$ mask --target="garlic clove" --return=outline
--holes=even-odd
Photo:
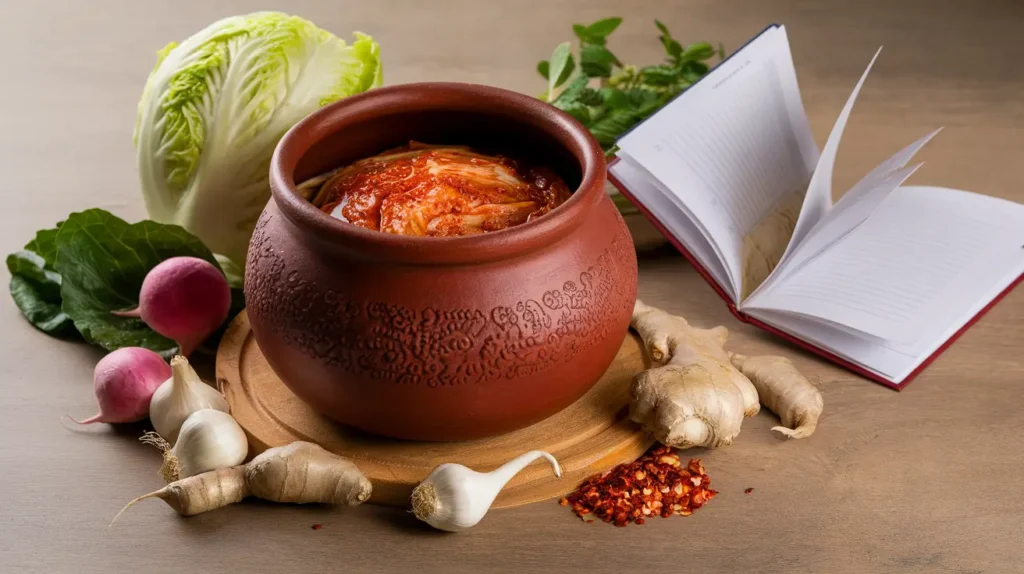
[[[412,492],[411,502],[415,516],[435,528],[451,532],[457,532],[474,526],[484,517],[498,494],[511,478],[528,465],[539,458],[545,458],[551,465],[556,476],[561,477],[561,470],[556,459],[547,452],[536,450],[521,455],[488,473],[474,471],[460,464],[448,463],[436,467]]]
[[[172,446],[155,432],[146,432],[141,439],[145,443],[155,445],[164,452],[164,461],[160,471],[161,476],[169,483],[205,472],[242,464],[248,453],[248,443],[245,433],[235,420],[227,413],[213,409],[202,409],[190,415],[181,426],[177,442]]]
[[[209,471],[241,464],[246,458],[248,451],[247,437],[238,423],[227,413],[212,409],[202,409],[190,415],[181,426],[177,441],[172,451],[180,462],[179,478],[185,478]]]
[[[149,405],[149,417],[156,432],[171,445],[175,444],[182,424],[192,414],[202,409],[213,409],[226,413],[230,411],[227,402],[218,391],[201,380],[186,358],[179,355],[171,359],[172,376],[155,390]]]

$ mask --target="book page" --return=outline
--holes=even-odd
[[[722,258],[737,303],[744,273],[744,237],[786,196],[805,189],[819,156],[800,98],[785,28],[767,30],[642,124],[619,140],[619,146],[678,199],[707,231],[708,238]]]
[[[1015,263],[1011,262],[1004,273],[974,302],[951,312],[952,319],[945,326],[923,334],[912,343],[898,343],[863,334],[859,332],[836,329],[829,325],[810,320],[805,316],[762,309],[750,310],[748,314],[799,339],[831,352],[894,383],[901,383],[916,369],[988,305],[991,301],[1002,293],[1024,273],[1024,248]]]
[[[862,223],[822,253],[761,294],[757,307],[805,315],[900,344],[912,343],[928,333],[946,330],[966,308],[973,306],[1024,257],[1024,205],[985,196],[943,188],[910,186],[898,188]]]
[[[619,153],[619,160],[607,168],[626,188],[635,201],[639,202],[648,212],[657,213],[659,223],[681,243],[729,296],[734,298],[726,271],[721,262],[721,257],[706,237],[706,231],[693,221],[691,216],[672,194],[625,153]]]
[[[924,333],[911,343],[899,343],[869,336],[859,332],[843,330],[812,320],[804,316],[761,309],[748,311],[748,314],[799,339],[831,352],[894,383],[900,383],[974,318],[994,299],[1002,293],[1024,273],[1024,248],[1015,261],[1009,264],[1005,271],[974,303],[950,310],[951,320],[942,327]]]
[[[940,128],[920,138],[881,163],[854,185],[821,219],[810,231],[805,239],[793,248],[784,265],[768,275],[749,296],[745,296],[741,309],[747,306],[756,307],[758,294],[783,278],[810,259],[819,255],[831,245],[865,220],[884,199],[918,169],[920,164],[909,169],[904,168],[915,154],[939,132]]]
[[[799,189],[783,196],[780,200],[743,238],[743,262],[742,291],[739,300],[746,301],[753,291],[760,286],[772,273],[781,259],[789,243],[796,225],[805,197],[805,190]]]
[[[881,163],[860,180],[841,197],[834,207],[838,210],[844,209],[848,206],[853,205],[860,200],[862,194],[870,193],[877,184],[898,170],[905,167],[922,148],[943,129],[940,127],[915,141]]]
[[[791,255],[784,267],[779,269],[752,294],[745,300],[742,308],[757,307],[760,302],[759,295],[799,269],[809,261],[820,255],[870,217],[886,198],[919,168],[921,163],[913,166],[898,169],[877,180],[871,181],[867,180],[863,181],[840,200],[824,217],[809,235]]]
[[[834,168],[840,142],[855,102],[863,85],[881,50],[879,47],[848,98],[831,131],[812,175],[802,207],[791,238],[780,263],[784,265],[786,260],[796,247],[821,220],[832,206],[832,183]]]

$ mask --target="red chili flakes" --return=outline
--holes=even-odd
[[[710,488],[711,483],[699,459],[693,459],[684,467],[672,448],[660,445],[632,463],[619,465],[602,474],[587,479],[571,494],[559,500],[561,506],[571,506],[575,514],[587,522],[593,522],[595,517],[622,527],[630,523],[644,524],[646,518],[655,516],[668,517],[674,514],[687,516],[718,494]]]
[[[750,487],[752,488],[746,488],[744,491],[745,494],[751,494],[754,490],[754,488]]]
[[[322,528],[322,524],[318,523],[316,523],[312,525],[312,529],[315,530],[319,530]]]

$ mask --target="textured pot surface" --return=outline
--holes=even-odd
[[[600,148],[582,126],[555,108],[529,97],[490,87],[437,83],[404,85],[380,89],[327,106],[299,123],[280,142],[271,165],[272,198],[257,225],[247,259],[245,291],[253,333],[272,368],[295,394],[332,419],[378,434],[417,440],[464,440],[512,431],[552,415],[580,397],[595,383],[613,359],[625,335],[636,294],[636,261],[630,234],[612,202],[604,195],[605,167]],[[296,193],[295,183],[332,168],[410,141],[468,145],[553,168],[575,191],[571,200],[537,220],[505,230],[476,236],[437,238],[390,235],[349,225],[323,214]]]

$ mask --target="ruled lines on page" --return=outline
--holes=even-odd
[[[722,255],[733,292],[738,295],[742,289],[744,236],[786,195],[806,184],[819,155],[803,110],[784,27],[766,31],[697,84],[619,141],[623,153],[639,164],[671,192],[706,229],[709,239]]]
[[[780,262],[783,266],[795,249],[828,212],[832,205],[832,180],[840,143],[856,100],[871,70],[881,51],[879,47],[849,96],[830,133],[809,183],[803,206],[788,247]]]
[[[910,186],[896,189],[864,222],[820,256],[812,260],[766,292],[761,307],[809,315],[892,341],[906,343],[916,341],[928,330],[942,329],[959,314],[959,310],[973,305],[1012,268],[1024,262],[1024,206],[1007,201],[944,188]]]
[[[808,236],[791,254],[783,266],[779,267],[752,295],[743,302],[742,308],[756,308],[759,304],[759,295],[776,284],[784,281],[785,277],[795,272],[809,261],[825,253],[829,247],[844,237],[859,225],[866,221],[884,200],[919,168],[921,164],[885,172],[885,176],[862,180],[857,186],[841,198],[835,205],[812,230]]]
[[[690,253],[730,297],[734,299],[727,273],[722,263],[722,259],[708,239],[706,230],[686,212],[685,207],[653,177],[627,155],[623,154],[617,162],[610,166],[609,170],[649,212],[659,214],[658,219],[668,232],[684,245]]]
[[[753,64],[753,69],[732,79],[732,85],[719,94],[715,112],[693,117],[683,129],[670,132],[654,147],[666,146],[713,197],[711,201],[722,209],[727,218],[729,231],[740,236],[750,230],[783,195],[805,182],[803,164],[795,136],[784,113],[775,63],[769,60]],[[762,101],[758,106],[749,105],[752,93]]]

